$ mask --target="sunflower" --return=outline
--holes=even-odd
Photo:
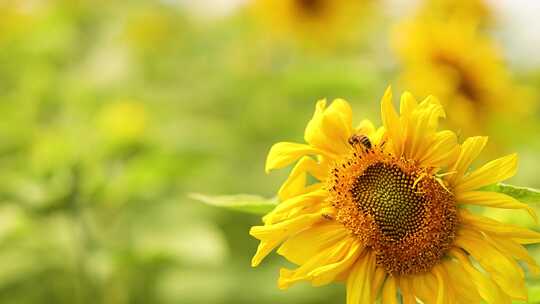
[[[313,42],[322,42],[327,46],[329,41],[335,42],[349,39],[355,33],[354,29],[361,18],[368,2],[371,2],[367,0],[360,1],[356,0],[282,0],[278,1],[272,0],[253,0],[252,9],[253,15],[265,23],[276,33],[282,36],[291,37],[302,41]]]
[[[416,18],[411,20],[407,20],[396,26],[393,37],[393,46],[403,67],[403,72],[400,80],[404,87],[410,88],[413,93],[423,96],[434,94],[444,100],[449,110],[456,114],[449,121],[452,125],[461,127],[466,135],[479,134],[489,122],[489,118],[495,115],[510,111],[517,117],[523,116],[531,105],[525,88],[515,84],[502,59],[501,52],[488,37],[482,34],[477,23],[467,21],[463,19],[439,20],[427,18]],[[507,107],[508,100],[519,100],[522,107]]]
[[[263,218],[264,225],[251,227],[250,234],[261,241],[251,265],[256,267],[273,249],[299,267],[295,269],[281,269],[278,286],[284,289],[299,281],[310,281],[314,287],[341,280],[346,283],[348,304],[371,303],[381,298],[384,304],[398,303],[400,296],[404,303],[473,303],[511,303],[512,299],[527,300],[523,269],[517,263],[523,261],[531,272],[538,273],[540,269],[522,245],[540,242],[540,233],[496,221],[473,213],[467,209],[468,205],[510,209],[523,209],[535,216],[531,208],[507,195],[481,190],[485,186],[505,180],[516,173],[517,156],[513,154],[492,161],[474,170],[468,169],[487,143],[487,137],[472,137],[459,144],[454,133],[448,130],[438,131],[439,118],[446,117],[442,105],[432,96],[418,103],[409,92],[401,96],[400,114],[396,113],[389,88],[382,98],[381,106],[383,126],[377,128],[367,119],[356,128],[352,128],[352,111],[348,103],[342,99],[334,100],[328,107],[325,100],[318,101],[313,117],[306,127],[304,138],[307,143],[279,142],[270,149],[266,164],[266,171],[281,168],[299,160],[278,193],[281,203]]]
[[[473,20],[479,24],[486,25],[493,23],[494,15],[492,9],[485,0],[424,0],[421,9],[421,14],[425,17],[433,17],[444,20],[445,19],[461,18],[466,19]]]

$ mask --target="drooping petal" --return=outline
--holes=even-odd
[[[461,264],[454,260],[447,259],[440,264],[445,268],[448,275],[447,283],[453,291],[455,293],[455,297],[458,303],[465,303],[469,304],[480,303],[482,300],[474,284],[471,280],[469,275],[464,269]]]
[[[517,168],[518,159],[516,154],[512,154],[507,156],[491,161],[480,168],[463,177],[463,178],[460,182],[456,184],[455,189],[456,193],[473,190],[505,180],[515,175]]]
[[[350,273],[347,282],[347,304],[355,304],[370,303],[373,297],[372,294],[372,286],[375,273],[375,269],[376,265],[374,252],[368,250],[363,256],[358,259]]]
[[[435,303],[437,298],[437,280],[434,274],[430,272],[419,274],[412,276],[412,283],[415,293],[420,300],[424,303]]]
[[[489,239],[496,248],[505,254],[519,260],[525,262],[533,274],[537,275],[540,274],[540,268],[534,259],[529,255],[527,251],[523,246],[516,242],[510,239],[493,235],[489,235]]]
[[[465,227],[469,227],[471,229],[480,231],[502,237],[509,238],[521,244],[527,244],[540,243],[540,233],[514,225],[504,224],[494,220],[483,216],[473,214],[466,210],[461,209],[459,214],[462,219],[462,223]]]
[[[445,178],[449,183],[450,185],[454,185],[455,183],[460,181],[463,176],[467,171],[472,163],[478,156],[485,146],[487,142],[488,138],[486,137],[470,137],[465,140],[461,146],[460,152],[457,160],[454,165],[449,171],[451,174],[446,176]]]
[[[260,226],[255,226],[250,229],[250,234],[261,241],[259,245],[256,253],[252,259],[252,266],[254,267],[260,264],[261,261],[276,247],[288,237],[302,230],[309,228],[310,226],[323,219],[323,213],[306,214],[281,222],[277,224]]]
[[[398,280],[399,285],[402,295],[403,300],[403,304],[415,304],[417,303],[416,298],[414,291],[412,287],[412,282],[409,277],[401,276]]]
[[[326,207],[324,201],[328,194],[326,190],[322,189],[317,189],[317,190],[305,193],[288,199],[278,204],[273,210],[263,217],[263,222],[266,224],[274,224],[279,222],[299,215],[300,214],[306,214],[315,213]]]
[[[463,228],[455,241],[455,245],[461,247],[471,254],[486,271],[490,274],[493,279],[501,288],[506,293],[514,299],[523,300],[527,300],[527,291],[524,282],[524,276],[523,272],[515,262],[511,258],[506,256],[491,245],[476,231]]]
[[[325,249],[333,246],[351,233],[340,223],[333,221],[324,221],[312,226],[310,229],[302,231],[286,240],[276,252],[297,265],[303,264],[311,258],[318,254]]]
[[[344,271],[351,267],[358,258],[364,248],[356,238],[349,237],[340,241],[332,247],[326,248],[308,260],[295,270],[281,269],[278,284],[279,288],[284,289],[301,280],[310,280],[313,286],[321,286],[331,282]]]
[[[433,267],[433,271],[437,281],[437,287],[438,285],[436,303],[439,304],[454,303],[452,294],[451,296],[448,289],[448,281],[447,275],[443,267],[439,264]]]
[[[377,266],[376,266],[371,292],[372,296],[372,300],[368,303],[373,303],[378,298],[380,291],[381,293],[382,286],[386,277],[387,277],[387,273],[385,269],[381,267]]]
[[[460,192],[456,193],[456,199],[457,203],[462,204],[466,204],[483,206],[507,209],[522,209],[527,211],[536,222],[538,220],[537,216],[534,210],[526,204],[520,202],[512,197],[502,193],[491,192],[485,191],[469,191],[467,192]]]
[[[388,276],[385,282],[384,283],[382,293],[382,303],[389,304],[398,304],[397,297],[397,287],[396,278],[393,276]]]
[[[305,144],[294,143],[288,142],[280,142],[273,145],[270,150],[266,161],[265,170],[268,174],[268,172],[274,169],[279,169],[284,167],[290,164],[305,155],[311,154],[312,155],[321,154],[325,154],[325,152],[318,149]]]
[[[500,288],[496,283],[487,277],[477,269],[473,266],[468,257],[459,249],[455,248],[450,251],[450,255],[451,255],[457,258],[462,266],[469,276],[469,278],[475,285],[478,292],[481,297],[486,303],[501,304],[510,304],[511,300]]]
[[[307,180],[307,173],[318,179],[319,181],[323,181],[328,173],[329,169],[328,162],[317,162],[312,158],[307,156],[303,156],[300,160],[295,166],[287,179],[283,184],[278,192],[279,199],[283,201],[287,199],[302,193],[305,188]]]

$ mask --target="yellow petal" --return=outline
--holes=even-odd
[[[445,269],[448,276],[447,284],[448,284],[455,294],[457,300],[461,303],[465,303],[470,304],[479,303],[483,300],[478,293],[475,285],[471,280],[469,275],[464,269],[461,264],[454,260],[446,259],[441,264]]]
[[[252,266],[254,267],[260,264],[261,261],[276,247],[288,237],[302,230],[310,227],[310,226],[323,219],[322,213],[318,213],[314,214],[305,214],[273,225],[257,226],[250,228],[250,234],[261,241],[259,245],[256,253],[252,259]]]
[[[510,258],[506,256],[495,248],[484,239],[478,232],[464,228],[459,231],[459,234],[455,241],[455,245],[461,247],[471,254],[486,271],[491,275],[493,279],[501,288],[506,293],[511,297],[515,299],[523,300],[527,300],[527,293],[524,281],[524,274],[517,264]]]
[[[376,132],[376,129],[373,123],[369,120],[365,119],[366,120],[362,120],[355,130],[355,133],[360,134],[364,134],[368,136],[368,137],[372,135],[372,134]]]
[[[444,117],[444,112],[439,102],[434,98],[430,96],[421,103],[410,116],[402,116],[405,133],[404,139],[405,143],[404,148],[404,154],[410,159],[420,159],[430,146],[432,137],[436,131],[439,117]]]
[[[446,179],[451,185],[453,185],[460,180],[467,171],[471,164],[478,156],[485,146],[487,142],[488,138],[486,137],[471,137],[467,138],[461,146],[460,153],[456,162],[454,166],[449,171],[454,173],[447,176]]]
[[[521,244],[527,244],[540,243],[540,233],[517,226],[508,224],[504,224],[489,218],[482,216],[473,214],[466,210],[461,209],[459,213],[464,226],[474,230],[478,230],[486,233],[493,234],[497,236],[509,238]]]
[[[433,266],[433,271],[435,275],[437,282],[438,289],[437,290],[437,294],[436,303],[439,304],[443,304],[450,303],[450,298],[451,298],[448,293],[448,288],[447,283],[448,279],[446,274],[444,270],[440,264]]]
[[[398,304],[397,297],[397,286],[395,277],[391,276],[388,276],[383,286],[382,297],[382,303],[387,304]]]
[[[438,122],[440,118],[445,118],[446,116],[444,109],[437,98],[431,95],[423,100],[418,106],[418,110],[425,111],[429,113],[428,126],[429,129],[435,131],[438,126]]]
[[[353,265],[364,248],[356,238],[348,237],[331,247],[325,249],[309,259],[297,269],[292,271],[287,269],[281,269],[278,284],[279,288],[284,289],[299,281],[305,280],[311,281],[314,286],[321,286],[330,283],[344,271]]]
[[[412,283],[413,289],[418,298],[424,303],[435,303],[437,296],[437,280],[435,276],[432,272],[426,272],[428,273],[419,274],[412,276]]]
[[[376,145],[378,145],[382,143],[385,139],[386,133],[386,131],[384,127],[379,127],[376,131],[375,133],[370,136],[370,140]]]
[[[305,171],[301,171],[297,169],[296,165],[295,167],[287,179],[282,185],[278,191],[278,196],[280,201],[284,201],[288,199],[299,195],[303,193],[306,186],[307,180],[307,175]],[[300,162],[296,164],[300,164]]]
[[[466,192],[460,192],[456,193],[456,199],[458,203],[463,204],[477,205],[482,206],[499,208],[508,209],[523,209],[529,212],[530,216],[536,221],[538,221],[537,215],[533,209],[526,204],[522,203],[510,196],[500,193],[484,191],[470,191]]]
[[[279,203],[273,210],[263,217],[263,222],[266,224],[274,224],[287,219],[303,214],[315,213],[326,207],[327,204],[323,204],[329,193],[323,189],[317,189],[317,190],[296,196]]]
[[[409,92],[405,92],[401,95],[400,102],[400,115],[403,116],[410,116],[416,108],[419,105],[413,95]]]
[[[310,273],[312,284],[314,286],[322,286],[337,280],[338,277],[343,273],[350,270],[364,249],[364,246],[360,244],[359,240],[354,240],[350,248],[348,249],[347,254],[342,260],[332,264],[326,265],[315,270]]]
[[[388,134],[391,141],[394,152],[396,156],[401,156],[403,151],[402,147],[403,145],[403,140],[401,137],[402,128],[401,126],[399,117],[392,103],[392,94],[391,89],[392,88],[388,87],[381,101],[381,116],[384,128]]]
[[[423,154],[418,156],[420,160],[420,163],[426,166],[437,167],[446,167],[455,161],[458,156],[459,152],[459,147],[455,133],[447,130],[436,133],[433,139],[428,146],[426,150]]]
[[[507,156],[491,161],[480,168],[465,176],[455,187],[455,191],[456,193],[468,191],[476,189],[499,182],[503,181],[515,175],[517,168],[518,159],[516,154],[512,154]]]
[[[324,162],[319,163],[312,158],[307,156],[303,156],[300,160],[295,166],[287,179],[281,187],[278,193],[279,198],[283,201],[287,199],[302,193],[304,191],[306,184],[307,173],[314,177],[320,181],[324,180],[329,170],[328,163]]]
[[[347,145],[349,139],[352,134],[352,109],[347,101],[340,99],[335,99],[324,113],[323,126],[329,128],[329,130],[325,130],[330,136],[332,138],[338,139],[346,145]]]
[[[320,126],[322,118],[322,116],[326,108],[327,103],[326,99],[321,99],[323,100],[319,100],[316,104],[315,111],[312,118],[308,123],[305,130],[304,134],[304,138],[308,143],[312,140],[316,138],[320,132]]]
[[[372,251],[368,251],[356,262],[351,272],[347,281],[347,304],[358,304],[369,303],[372,299],[372,286],[375,273],[376,262],[375,259],[375,255]]]
[[[298,159],[303,156],[309,154],[324,154],[324,152],[318,149],[312,147],[308,145],[296,143],[286,142],[280,142],[273,145],[270,150],[266,162],[265,171],[268,173],[270,170],[282,168],[290,164]]]
[[[511,256],[516,259],[521,260],[527,264],[532,273],[536,275],[540,274],[540,268],[524,247],[518,243],[514,241],[507,238],[489,235],[489,239],[496,248],[508,256]]]
[[[486,303],[501,304],[510,304],[511,302],[510,298],[499,288],[496,283],[487,277],[477,269],[473,266],[468,257],[459,249],[455,248],[450,251],[450,255],[451,255],[457,258],[465,271],[469,276],[469,278],[475,285],[479,295]]]
[[[333,247],[338,242],[347,237],[350,233],[342,224],[335,221],[324,221],[315,225],[314,225],[309,229],[303,231],[291,237],[284,242],[278,250],[277,253],[283,256],[293,263],[299,265],[304,264],[308,260],[322,251],[326,248]]]
[[[349,104],[345,100],[337,99],[326,109],[326,101],[322,100],[317,103],[315,114],[307,126],[305,132],[304,137],[307,143],[316,148],[326,151],[330,154],[336,155],[347,153],[349,147],[348,140],[352,133],[352,111]]]
[[[403,304],[415,304],[417,303],[416,298],[412,285],[413,284],[410,278],[408,277],[399,277],[398,283],[402,294],[403,300]]]
[[[374,303],[375,301],[378,297],[385,279],[387,277],[387,273],[385,269],[381,267],[376,266],[374,277],[371,290],[372,298],[370,302],[368,303]]]

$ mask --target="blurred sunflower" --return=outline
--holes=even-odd
[[[316,42],[323,42],[327,46],[330,42],[334,42],[348,39],[355,31],[356,25],[370,1],[366,0],[359,1],[355,0],[283,0],[279,1],[271,0],[254,0],[251,7],[255,16],[263,21],[277,33],[287,36],[291,36],[305,41]]]
[[[519,114],[523,114],[530,110],[530,105],[528,94],[524,88],[513,83],[509,72],[504,65],[500,51],[489,39],[478,31],[478,25],[474,22],[466,22],[462,19],[446,20],[437,20],[419,18],[403,22],[397,26],[393,36],[393,45],[404,67],[401,79],[404,87],[409,87],[415,94],[426,96],[431,92],[446,102],[446,106],[454,113],[449,122],[462,128],[466,135],[480,133],[491,115],[500,112]],[[520,107],[507,107],[509,100],[519,100]]]
[[[255,267],[275,248],[280,246],[277,252],[300,267],[293,270],[281,269],[278,284],[280,288],[286,288],[301,280],[311,281],[315,287],[335,281],[347,281],[347,304],[372,303],[380,297],[385,304],[398,303],[399,293],[405,303],[415,303],[417,299],[426,303],[510,303],[512,299],[527,300],[523,271],[516,261],[522,261],[536,274],[540,269],[521,244],[540,243],[540,234],[520,227],[501,223],[469,212],[464,205],[475,205],[511,209],[523,209],[536,216],[527,205],[501,193],[482,191],[482,187],[502,181],[515,175],[518,157],[514,154],[494,160],[473,171],[467,171],[487,143],[487,137],[471,137],[458,145],[455,133],[448,130],[438,131],[438,120],[446,114],[436,98],[428,97],[419,104],[409,92],[402,95],[399,115],[392,104],[391,91],[387,90],[381,104],[383,127],[377,128],[369,121],[364,121],[356,128],[352,128],[352,110],[345,100],[336,100],[327,108],[325,100],[318,101],[314,115],[304,131],[307,144],[284,142],[277,143],[270,150],[266,165],[267,171],[284,167],[300,159],[279,191],[281,203],[263,218],[264,225],[253,227],[249,233],[261,241],[252,262]],[[308,174],[316,179],[316,183],[306,184]]]
[[[490,24],[493,20],[493,13],[491,8],[485,0],[425,0],[422,5],[421,14],[427,17],[433,18],[437,18],[442,20],[458,18],[473,20],[479,24]]]

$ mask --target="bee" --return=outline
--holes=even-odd
[[[325,213],[324,214],[323,212],[322,217],[327,220],[332,220],[334,219],[332,215]]]
[[[371,149],[372,147],[372,145],[370,140],[367,135],[359,134],[360,135],[355,134],[350,137],[348,141],[351,146],[354,146],[360,144],[366,148],[367,149]]]

